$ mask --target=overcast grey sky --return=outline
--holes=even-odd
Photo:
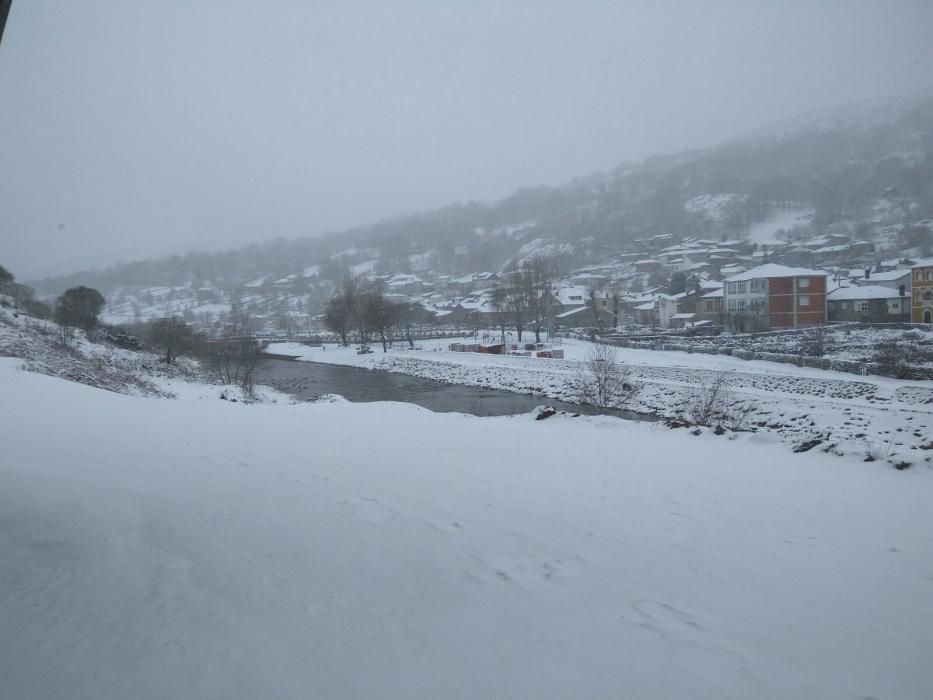
[[[176,252],[231,247],[249,242],[325,232],[456,201],[499,199],[521,186],[557,183],[655,153],[706,146],[795,114],[854,100],[918,92],[933,84],[933,3],[926,1],[808,2],[516,2],[314,2],[310,0],[14,0],[0,54],[0,261],[22,279]]]

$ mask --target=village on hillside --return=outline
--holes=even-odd
[[[870,241],[845,231],[795,240],[806,227],[808,214],[795,211],[772,219],[788,229],[753,225],[746,237],[726,240],[659,235],[626,243],[621,251],[603,256],[605,260],[561,271],[568,257],[543,240],[523,247],[509,263],[498,270],[479,270],[459,275],[442,274],[427,255],[412,255],[405,262],[406,273],[389,271],[378,249],[348,249],[326,261],[280,279],[262,277],[226,290],[209,282],[172,287],[120,288],[111,294],[103,317],[113,323],[127,324],[176,314],[207,334],[223,332],[225,315],[235,306],[251,313],[258,335],[272,338],[331,335],[322,315],[327,301],[339,291],[340,279],[332,268],[374,286],[401,310],[394,332],[438,330],[462,331],[529,324],[552,333],[576,330],[590,334],[610,332],[720,335],[809,327],[840,322],[933,324],[933,260],[926,244],[902,251],[906,231],[923,241],[933,237],[933,221],[924,220],[908,225],[876,227]],[[507,291],[520,285],[521,271],[532,263],[546,265],[549,271],[536,277],[534,313],[525,313]]]

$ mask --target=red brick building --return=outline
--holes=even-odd
[[[761,330],[787,328],[825,324],[827,320],[827,273],[803,268],[795,268],[774,264],[767,264],[725,279],[723,310],[725,325],[735,332],[749,332]]]

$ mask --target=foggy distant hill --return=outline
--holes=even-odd
[[[77,283],[94,286],[109,296],[127,288],[188,286],[228,290],[282,280],[295,282],[303,295],[327,294],[317,283],[337,280],[348,272],[407,273],[456,275],[500,269],[509,262],[537,252],[553,253],[566,271],[636,247],[634,241],[659,234],[689,235],[720,240],[749,237],[756,223],[773,219],[780,211],[813,211],[807,223],[814,236],[838,226],[868,236],[873,228],[933,217],[933,96],[908,101],[859,103],[808,115],[765,128],[739,140],[708,149],[665,155],[572,180],[561,186],[525,188],[495,203],[463,202],[329,235],[267,242],[218,253],[193,252],[162,259],[119,264],[104,270],[79,272],[33,283],[43,294],[53,294]]]

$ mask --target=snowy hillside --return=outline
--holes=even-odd
[[[59,343],[59,329],[55,324],[0,308],[0,357],[13,357],[29,370],[123,393],[166,397],[174,395],[171,388],[194,378],[197,373],[197,365],[181,359],[176,365],[167,366],[151,353],[128,350],[104,343],[92,342],[83,331],[77,331],[74,340],[68,348]]]
[[[812,221],[814,210],[805,208],[792,208],[778,211],[772,216],[764,220],[751,225],[746,234],[749,240],[762,245],[771,245],[784,242],[777,236],[780,231],[788,232],[798,227],[807,227]]]
[[[94,338],[77,329],[69,346],[63,346],[59,339],[59,329],[55,324],[34,318],[0,307],[0,359],[10,358],[16,365],[26,370],[124,394],[162,398],[217,399],[222,396],[240,401],[289,401],[288,397],[267,387],[257,387],[253,397],[246,397],[239,386],[211,383],[214,378],[194,360],[183,357],[168,366],[153,352],[125,349],[107,341],[105,337]]]
[[[395,404],[310,404],[279,406],[157,400],[123,396],[15,369],[16,360],[2,359],[0,417],[0,673],[4,698],[580,698],[925,697],[932,686],[933,609],[929,604],[933,571],[933,483],[928,469],[901,472],[817,453],[795,455],[755,437],[734,440],[609,419],[474,418]]]

